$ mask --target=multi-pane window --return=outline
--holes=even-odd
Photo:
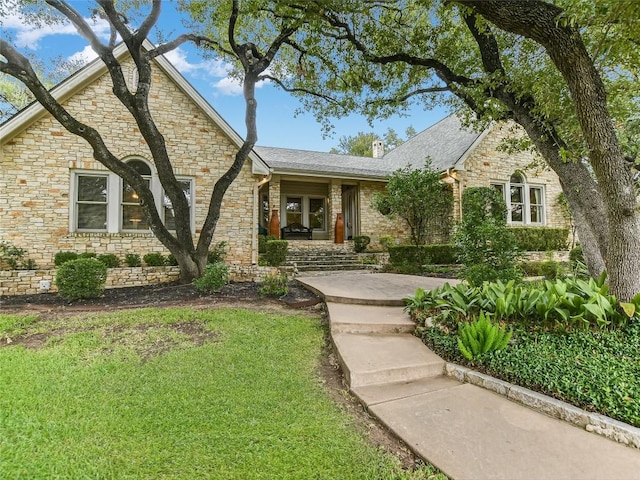
[[[499,191],[503,197],[507,207],[508,223],[513,224],[534,224],[541,225],[545,223],[544,188],[541,186],[535,186],[527,184],[525,177],[519,172],[515,172],[510,178],[508,182],[491,182],[491,187]]]
[[[73,172],[71,213],[69,227],[71,231],[98,231],[114,233],[121,231],[149,231],[149,222],[143,210],[138,192],[113,172],[81,172]],[[140,174],[153,195],[156,206],[168,229],[175,230],[175,214],[172,204],[164,192],[156,175],[149,164],[141,160],[132,160],[127,163]],[[186,198],[190,209],[189,219],[193,229],[194,183],[192,179],[178,178],[179,182]]]
[[[165,193],[163,196],[163,209],[165,225],[169,230],[175,230],[176,226],[175,219],[175,211],[171,202],[170,198]],[[191,180],[180,180],[179,182],[182,188],[183,193],[185,197],[190,209],[192,204],[192,184]]]
[[[98,230],[107,231],[108,188],[108,175],[96,175],[84,174],[76,176],[76,224],[75,226],[77,230]]]
[[[302,197],[287,197],[286,202],[286,219],[287,225],[294,223],[302,224],[302,209],[303,205],[302,201]]]
[[[309,198],[309,227],[315,230],[325,230],[325,198]]]

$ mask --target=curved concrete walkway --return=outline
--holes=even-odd
[[[523,406],[495,393],[444,375],[445,362],[411,334],[415,326],[402,309],[402,298],[415,292],[416,287],[430,289],[445,283],[440,279],[388,274],[345,273],[322,276],[300,276],[297,281],[324,297],[329,312],[332,338],[350,388],[368,410],[423,458],[439,468],[453,479],[499,479],[510,480],[557,479],[640,480],[640,450],[628,447]]]

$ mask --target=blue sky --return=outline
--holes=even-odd
[[[336,126],[331,137],[323,138],[321,127],[309,111],[294,116],[301,105],[294,97],[272,85],[266,84],[257,89],[258,111],[258,145],[321,151],[328,151],[337,144],[341,136],[373,131],[381,136],[389,127],[402,136],[409,125],[419,132],[444,117],[448,113],[440,106],[429,112],[417,107],[404,116],[397,116],[381,121],[375,121],[372,127],[363,116],[356,115],[331,121]],[[202,60],[194,48],[182,46],[166,56],[234,129],[244,136],[244,102],[239,85],[228,77],[224,62],[213,60]],[[71,25],[44,26],[40,28],[27,24],[17,16],[11,14],[2,19],[2,36],[11,38],[21,51],[46,59],[54,58],[91,60],[95,55],[84,39],[76,33]],[[159,24],[164,32],[174,31],[176,35],[184,31],[177,14],[170,4],[164,5]],[[103,35],[109,34],[106,22],[96,24],[96,30]],[[82,13],[87,12],[85,2],[71,2]]]

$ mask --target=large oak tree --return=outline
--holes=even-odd
[[[181,281],[188,282],[202,274],[206,265],[208,252],[216,227],[224,194],[241,170],[257,139],[255,86],[261,81],[281,48],[302,24],[305,8],[297,9],[258,33],[245,28],[246,18],[259,18],[267,25],[270,8],[280,2],[261,2],[261,9],[249,4],[245,9],[239,0],[217,1],[214,8],[205,8],[209,2],[185,2],[184,8],[192,10],[195,19],[191,31],[153,48],[145,48],[145,42],[160,17],[162,0],[153,0],[145,13],[139,10],[118,10],[127,6],[127,2],[117,2],[113,0],[96,0],[96,14],[108,21],[111,33],[108,41],[104,43],[73,3],[63,0],[48,0],[36,3],[42,10],[31,19],[71,22],[107,67],[113,86],[112,92],[115,98],[125,106],[135,121],[151,153],[161,184],[175,211],[175,232],[167,229],[158,211],[150,188],[138,172],[111,152],[100,132],[75,118],[49,91],[26,56],[4,38],[0,40],[0,72],[10,75],[25,85],[37,100],[65,129],[87,141],[93,150],[94,158],[134,188],[139,197],[152,232],[173,255],[179,264]],[[207,214],[196,243],[190,224],[189,206],[180,182],[175,177],[173,164],[149,103],[153,59],[185,43],[190,42],[213,55],[220,55],[234,62],[238,76],[244,87],[246,135],[231,165],[217,180],[210,198]],[[125,43],[138,72],[138,83],[134,92],[128,87],[120,63],[114,54],[114,49],[120,41]],[[131,12],[143,18],[136,26],[127,22]],[[196,25],[202,25],[202,34],[195,31]],[[31,2],[24,2],[32,9]]]
[[[637,115],[639,58],[637,23],[629,22],[640,9],[627,3],[597,1],[593,12],[575,14],[588,3],[581,0],[556,1],[567,9],[541,0],[484,0],[434,1],[408,0],[386,1],[365,0],[351,2],[351,12],[319,8],[318,13],[327,26],[297,43],[299,76],[282,80],[284,87],[303,96],[304,101],[323,119],[356,109],[375,117],[399,112],[410,102],[423,102],[427,108],[435,102],[447,103],[457,109],[464,105],[481,122],[514,119],[528,134],[528,142],[514,142],[509,148],[529,148],[533,146],[559,177],[574,216],[591,272],[595,275],[607,268],[613,293],[626,300],[640,290],[640,218],[633,189],[632,159],[626,159],[617,136],[633,114]]]

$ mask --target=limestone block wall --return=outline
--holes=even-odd
[[[464,170],[455,171],[454,176],[459,182],[459,191],[456,187],[453,193],[458,195],[456,209],[457,219],[461,214],[459,206],[462,192],[466,187],[489,186],[492,181],[507,181],[516,170],[523,172],[528,184],[539,185],[544,185],[546,222],[544,226],[555,227],[568,227],[567,222],[557,205],[557,199],[562,190],[557,175],[545,165],[541,158],[536,158],[531,152],[508,153],[500,151],[499,147],[506,136],[524,135],[523,130],[512,123],[494,126],[471,153],[465,161]]]
[[[92,151],[85,141],[67,132],[46,113],[26,129],[1,144],[0,179],[0,239],[25,249],[40,268],[52,267],[55,253],[62,250],[91,251],[98,253],[115,253],[122,257],[130,252],[142,255],[151,251],[168,252],[151,233],[77,233],[70,230],[70,197],[72,173],[78,169],[107,172],[105,168],[93,159]],[[195,194],[195,239],[205,218],[211,192],[216,181],[232,162],[237,148],[217,125],[212,122],[161,70],[155,69],[150,101],[152,114],[166,140],[167,148],[177,176],[193,178]],[[64,106],[80,120],[97,129],[103,136],[105,143],[118,158],[139,157],[153,163],[150,152],[130,114],[112,95],[110,78],[106,74],[64,102]],[[227,262],[242,265],[251,264],[253,186],[257,179],[251,173],[249,160],[225,195],[214,242],[227,241]],[[124,63],[125,75],[131,75],[131,64]]]
[[[366,235],[371,237],[371,244],[375,245],[379,243],[379,238],[384,235],[390,235],[400,243],[407,241],[410,237],[410,232],[408,228],[401,219],[390,219],[384,216],[375,210],[372,205],[373,198],[376,193],[384,193],[386,184],[382,182],[375,182],[361,181],[359,191],[361,235]]]

